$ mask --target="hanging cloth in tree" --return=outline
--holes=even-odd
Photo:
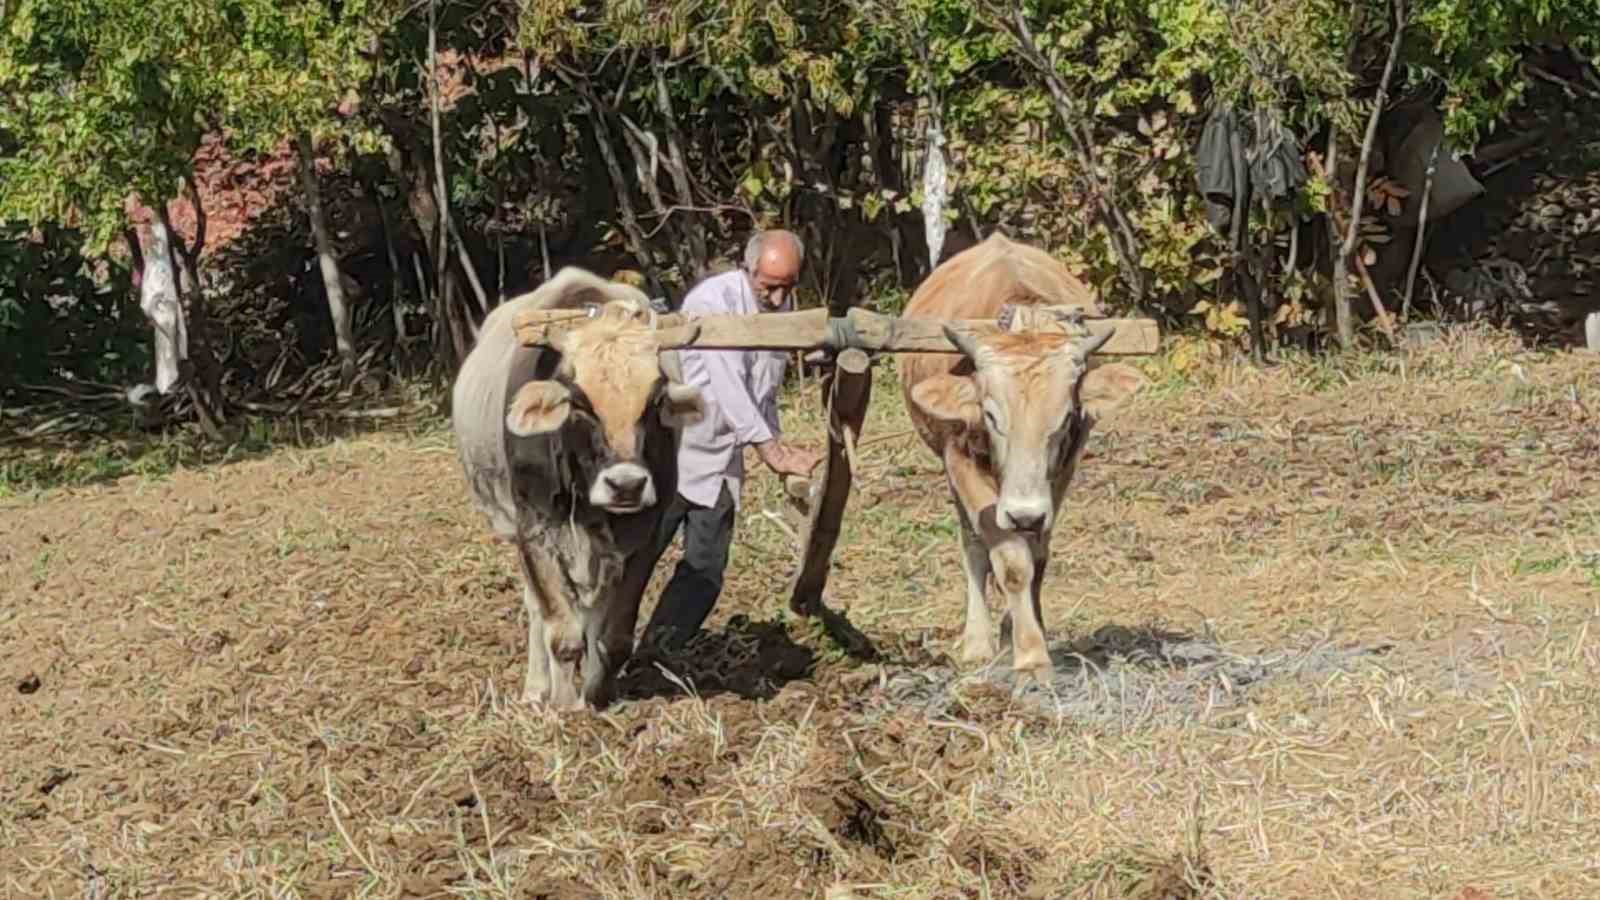
[[[1298,144],[1292,134],[1274,121],[1263,118],[1252,146],[1245,151],[1247,137],[1232,107],[1219,106],[1213,110],[1204,127],[1195,152],[1198,189],[1205,200],[1207,220],[1220,231],[1230,227],[1236,202],[1240,209],[1247,209],[1253,197],[1275,205],[1291,199],[1306,180],[1307,173],[1300,156]]]
[[[1299,146],[1293,135],[1273,118],[1263,115],[1258,118],[1256,142],[1249,152],[1252,189],[1268,203],[1275,206],[1292,200],[1307,178],[1307,173],[1301,158]]]
[[[1219,106],[1212,111],[1204,127],[1195,152],[1197,186],[1205,202],[1207,221],[1219,231],[1226,231],[1231,222],[1236,198],[1249,192],[1249,176],[1243,156],[1237,117],[1232,108]]]

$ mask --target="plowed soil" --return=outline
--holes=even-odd
[[[1252,369],[1152,361],[1152,388],[1096,433],[1057,535],[1043,605],[1058,664],[1055,680],[1014,692],[1005,656],[978,671],[951,662],[964,604],[954,523],[936,460],[912,437],[890,373],[880,379],[830,589],[831,605],[872,649],[847,652],[831,630],[783,612],[794,553],[776,485],[763,473],[749,483],[725,593],[706,635],[677,658],[634,660],[624,701],[598,715],[554,715],[519,704],[525,633],[514,563],[470,507],[448,430],[381,434],[161,475],[9,495],[0,504],[0,888],[3,896],[964,897],[1600,897],[1600,627],[1600,361],[1518,353],[1494,336],[1460,334],[1405,354]],[[812,386],[791,394],[786,418],[797,440],[821,439]]]

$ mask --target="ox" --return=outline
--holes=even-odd
[[[666,376],[649,322],[648,300],[638,289],[602,279],[586,270],[568,267],[534,291],[491,311],[453,386],[452,423],[463,469],[475,502],[497,537],[514,545],[521,570],[529,627],[524,700],[564,709],[604,706],[611,698],[616,672],[631,654],[638,607],[653,564],[649,546],[666,500],[675,495],[677,430],[700,419],[706,410],[698,389]],[[513,318],[526,309],[580,308],[590,303],[601,312],[578,327],[554,334],[549,349],[520,344]]]
[[[1077,341],[1065,335],[973,332],[948,326],[944,332],[961,354],[914,354],[903,358],[899,377],[914,427],[927,446],[942,459],[959,521],[967,595],[965,625],[959,648],[963,663],[985,663],[998,654],[998,643],[984,597],[990,573],[1008,603],[1014,670],[1021,676],[1043,676],[1051,665],[1044,636],[1039,596],[1048,559],[1051,532],[1093,423],[1140,388],[1145,377],[1127,365],[1090,363],[1089,357],[1110,335]],[[1091,313],[1097,307],[1087,287],[1047,252],[1008,240],[998,233],[942,262],[918,288],[901,316],[910,319],[994,319],[1005,305],[1074,305]]]

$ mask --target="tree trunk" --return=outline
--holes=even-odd
[[[170,239],[163,221],[159,219],[145,229],[146,245],[142,254],[143,270],[140,281],[140,306],[153,328],[154,385],[160,394],[167,395],[179,381],[181,364],[188,356],[187,328],[177,289],[177,281],[169,248]]]
[[[402,349],[407,342],[405,308],[402,301],[404,294],[404,279],[397,249],[393,223],[389,219],[385,197],[370,181],[367,186],[371,200],[377,209],[383,234],[386,256],[390,270],[390,303],[394,336],[393,357],[397,367],[402,361]]]
[[[395,144],[388,155],[388,163],[397,180],[404,186],[407,207],[421,235],[428,260],[435,262],[435,282],[432,286],[429,310],[437,329],[434,342],[435,356],[442,371],[452,374],[464,359],[473,341],[470,313],[461,307],[464,300],[454,266],[448,264],[449,245],[440,241],[440,223],[435,186],[423,160],[422,150],[409,143],[398,128],[390,130]]]
[[[1355,328],[1348,283],[1348,258],[1342,253],[1342,238],[1335,224],[1330,207],[1328,214],[1328,233],[1331,259],[1330,274],[1338,340],[1343,349],[1348,350],[1354,347]],[[1326,173],[1330,183],[1330,190],[1336,194],[1338,190],[1337,177],[1338,128],[1330,123],[1328,136]],[[1329,198],[1329,204],[1335,203],[1335,198]]]
[[[356,357],[351,312],[344,295],[341,275],[329,232],[315,172],[312,143],[309,133],[301,132],[297,137],[301,180],[306,196],[308,216],[313,234],[330,315],[332,320],[343,383],[348,384],[355,376]]]
[[[167,239],[166,257],[177,275],[178,301],[182,312],[181,339],[186,346],[186,359],[180,362],[180,382],[184,383],[199,423],[208,438],[219,441],[223,438],[221,427],[227,415],[221,388],[220,368],[205,341],[206,307],[199,267],[199,258],[204,245],[207,219],[193,176],[185,175],[185,182],[196,216],[196,237],[194,243],[186,246],[172,225],[165,200],[156,207],[159,222]]]
[[[678,195],[677,202],[680,207],[694,206],[695,200],[683,146],[684,142],[677,124],[677,118],[672,105],[664,68],[659,60],[653,60],[653,72],[655,80],[657,111],[662,116],[667,145],[668,168]],[[704,230],[691,224],[683,228],[688,244],[689,261],[692,271],[684,272],[685,284],[690,286],[704,275],[709,260]]]
[[[494,188],[495,208],[493,219],[496,241],[496,305],[503,304],[507,297],[506,290],[506,269],[505,230],[503,220],[504,201],[503,190],[503,181],[496,179]]]
[[[463,273],[472,289],[480,315],[487,315],[489,308],[486,291],[478,275],[476,267],[455,221],[449,217],[447,207],[442,211],[445,217],[449,236],[454,243],[457,258]],[[472,332],[476,333],[475,325]]]
[[[1385,65],[1359,150],[1358,161],[1344,239],[1338,246],[1334,269],[1336,273],[1336,301],[1343,296],[1340,325],[1340,342],[1347,350],[1354,344],[1354,323],[1350,316],[1348,292],[1341,294],[1339,286],[1344,285],[1343,277],[1357,247],[1365,197],[1368,168],[1380,118],[1387,104],[1390,84],[1407,22],[1406,10],[1402,0],[1396,5],[1394,32]],[[1337,207],[1338,175],[1332,156],[1337,129],[1330,125],[1330,158],[1327,170],[1335,195],[1331,206]],[[1385,314],[1378,308],[1379,317]]]
[[[901,160],[896,156],[893,129],[892,107],[887,103],[880,103],[864,116],[866,139],[870,149],[878,182],[884,188],[909,201],[910,197],[901,167]],[[895,212],[894,203],[889,203],[883,214],[888,224],[886,230],[900,288],[910,288],[920,282],[926,273],[913,250],[915,243],[907,222],[908,216]]]
[[[431,143],[434,168],[434,191],[435,223],[427,231],[435,237],[432,241],[436,294],[443,298],[445,274],[448,267],[448,210],[445,178],[443,168],[443,157],[438,96],[437,21],[437,0],[428,0],[428,46],[427,51],[429,104],[432,139]]]
[[[625,176],[615,150],[614,139],[602,104],[583,74],[574,76],[558,69],[559,78],[583,97],[589,108],[589,114],[593,127],[591,133],[611,181],[621,228],[652,295],[661,297],[665,292],[655,272],[646,236],[639,224],[628,180]]]

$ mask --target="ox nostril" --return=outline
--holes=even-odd
[[[619,473],[608,473],[605,477],[606,484],[615,492],[619,494],[636,494],[642,490],[647,478],[647,474],[635,472],[621,472]]]
[[[1046,515],[1042,512],[1027,510],[1010,511],[1007,515],[1012,530],[1020,532],[1038,533],[1042,531],[1045,523]]]

